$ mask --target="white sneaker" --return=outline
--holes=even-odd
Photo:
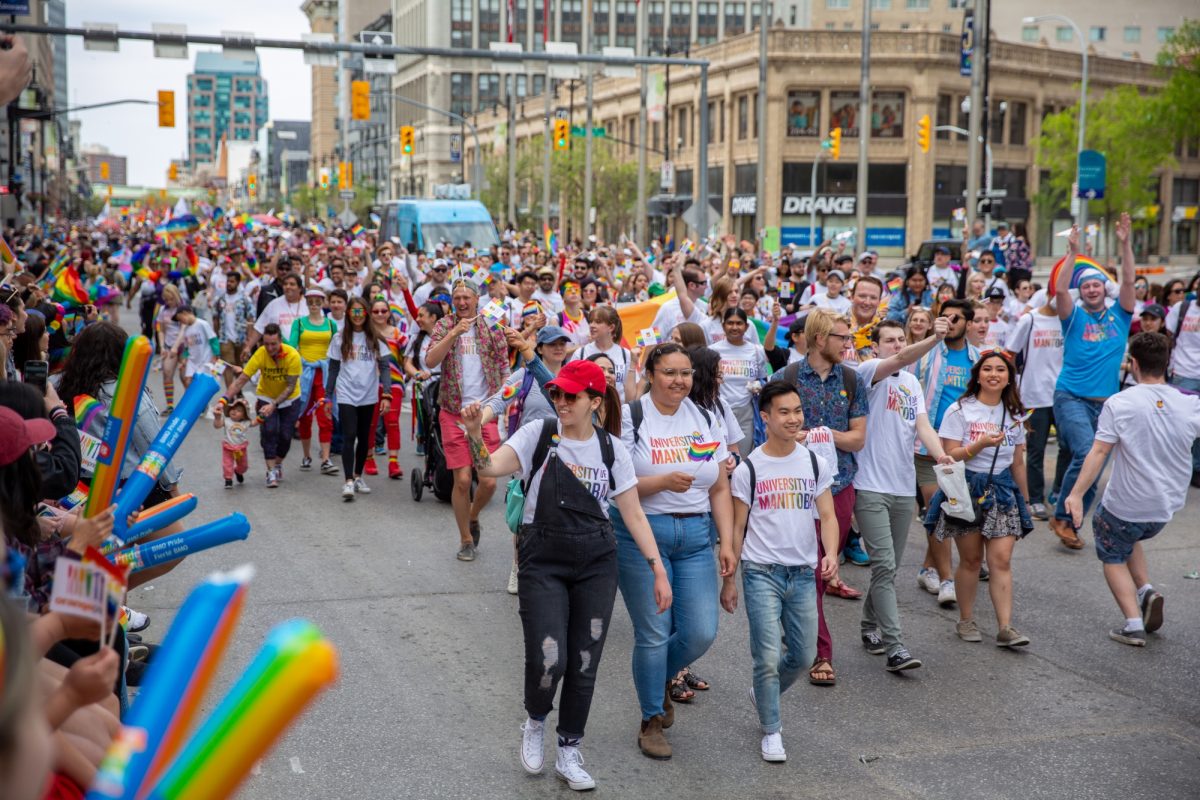
[[[940,588],[940,581],[936,570],[931,568],[921,568],[918,573],[918,586],[931,594],[938,595]]]
[[[150,623],[150,619],[148,615],[128,607],[123,607],[128,614],[128,622],[127,631],[134,633],[140,632],[146,629]]]
[[[764,761],[771,762],[785,762],[787,759],[786,752],[783,745],[781,733],[772,733],[763,736],[761,744],[761,754]]]
[[[507,591],[510,595],[514,595],[518,594],[518,568],[515,562],[512,565],[507,585]]]
[[[544,760],[544,738],[545,722],[529,718],[520,726],[523,733],[520,757],[523,768],[530,774],[540,774],[543,768]]]
[[[948,608],[954,606],[957,600],[955,589],[955,585],[953,580],[946,580],[941,583],[938,593],[938,602],[941,607]]]
[[[555,770],[557,777],[566,782],[571,790],[582,791],[595,789],[595,781],[583,768],[583,758],[578,747],[564,746],[558,748]]]
[[[353,480],[353,488],[356,493],[368,494],[372,491],[366,484],[364,480],[360,477]]]
[[[344,502],[350,502],[354,500],[355,491],[354,482],[353,480],[347,480],[343,486],[342,495]]]

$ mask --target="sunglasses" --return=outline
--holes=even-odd
[[[379,310],[372,310],[371,313],[374,316],[385,316],[389,314],[391,310],[381,309]]]
[[[574,403],[582,395],[575,393],[568,393],[556,387],[550,387],[549,392],[551,401],[555,403],[562,401],[569,403]]]

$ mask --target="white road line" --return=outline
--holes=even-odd
[[[292,771],[297,774],[304,774],[304,770],[301,765],[299,757],[291,757],[289,760]]]

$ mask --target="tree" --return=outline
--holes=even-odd
[[[1159,64],[1167,80],[1160,96],[1162,102],[1160,107],[1161,121],[1164,127],[1172,132],[1174,141],[1190,138],[1200,138],[1200,20],[1185,20],[1182,24],[1169,38],[1159,55]]]

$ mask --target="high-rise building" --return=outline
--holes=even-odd
[[[81,153],[86,167],[88,182],[92,184],[122,186],[127,184],[127,156],[111,154],[108,149],[102,145],[96,144],[83,146]]]
[[[286,194],[307,182],[311,140],[311,122],[307,120],[272,120],[259,131],[256,149],[254,169],[256,174],[257,192],[260,198],[272,198]]]
[[[222,52],[202,52],[197,54],[194,72],[188,76],[187,85],[188,153],[193,167],[215,161],[220,140],[254,142],[259,128],[268,121],[267,82],[261,77],[258,56],[248,59],[227,58]]]

